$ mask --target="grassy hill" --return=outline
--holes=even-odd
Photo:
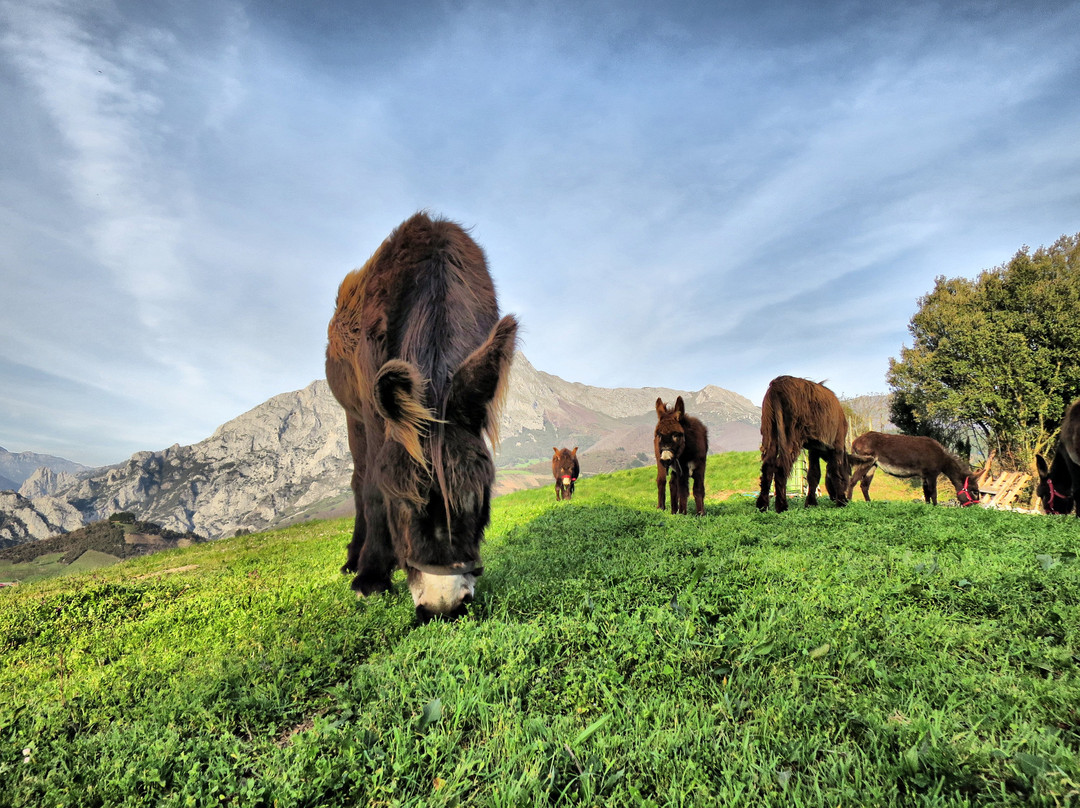
[[[657,512],[653,471],[647,468],[582,479],[573,503],[557,503],[548,488],[497,498],[476,605],[466,620],[415,626],[406,589],[358,602],[338,572],[351,527],[348,520],[327,521],[173,550],[0,593],[0,806],[76,805],[384,806],[683,805],[1075,805],[1080,798],[1080,524],[1076,519],[884,501],[759,515],[748,496],[712,494],[703,519]],[[746,453],[709,458],[709,491],[743,492],[755,487],[754,456]]]
[[[57,575],[98,569],[121,561],[171,548],[182,547],[207,540],[191,532],[181,533],[165,529],[156,523],[133,520],[123,522],[104,520],[92,523],[80,529],[41,540],[33,540],[0,549],[0,582],[26,583]]]

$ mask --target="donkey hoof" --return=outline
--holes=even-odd
[[[392,588],[389,576],[379,576],[359,574],[352,581],[351,588],[360,596],[366,597],[376,593],[388,591]]]

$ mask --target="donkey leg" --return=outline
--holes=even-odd
[[[378,498],[367,496],[365,514],[367,533],[366,539],[358,555],[356,575],[351,584],[353,590],[365,596],[391,588],[391,574],[397,563],[392,547],[385,509],[379,493]]]
[[[680,473],[677,471],[670,475],[670,484],[671,514],[685,513],[685,505],[681,502],[680,479]]]
[[[690,470],[688,469],[680,476],[679,485],[680,514],[688,514],[688,505],[690,489]]]
[[[936,475],[932,476],[928,473],[923,479],[923,490],[925,503],[937,505],[937,482]]]
[[[340,570],[341,574],[356,573],[359,556],[365,542],[366,528],[363,488],[362,481],[354,470],[352,477],[352,484],[355,514],[353,535],[347,547],[347,560]]]
[[[821,479],[820,454],[813,449],[808,449],[808,456],[807,487],[807,492],[804,504],[806,508],[817,504],[817,489]]]
[[[850,474],[847,470],[845,453],[842,449],[828,454],[826,458],[826,488],[830,497],[840,507],[847,506],[849,499],[847,492]]]
[[[762,512],[767,512],[769,507],[770,489],[775,471],[774,467],[771,463],[763,462],[760,477],[760,491],[755,503],[758,510]]]
[[[700,516],[704,514],[705,478],[705,461],[693,469],[693,493],[695,504],[695,513]]]
[[[775,499],[775,508],[777,513],[783,513],[788,509],[787,486],[789,471],[791,470],[778,467],[775,472],[773,480]]]
[[[869,489],[876,469],[873,465],[864,475],[860,485],[865,501],[870,502]]]
[[[664,510],[666,501],[665,498],[667,482],[667,469],[658,462],[657,467],[657,475],[656,480],[658,495],[658,509]]]

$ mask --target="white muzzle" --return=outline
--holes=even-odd
[[[417,575],[411,577],[409,586],[415,607],[422,607],[435,614],[444,614],[452,611],[474,597],[476,576],[470,573],[455,575],[437,575],[420,571]]]

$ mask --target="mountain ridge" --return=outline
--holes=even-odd
[[[126,461],[97,469],[67,470],[40,469],[24,478],[20,491],[0,500],[0,542],[8,544],[42,538],[109,517],[113,512],[128,511],[171,530],[216,537],[280,526],[315,516],[351,512],[350,478],[353,466],[348,450],[344,413],[321,378],[298,391],[282,393],[219,426],[207,439],[187,446],[176,444],[160,451],[138,451]],[[500,492],[548,483],[551,446],[578,446],[584,475],[651,463],[656,398],[669,402],[682,395],[689,413],[703,420],[710,429],[710,452],[757,449],[760,409],[744,397],[712,384],[696,392],[664,388],[601,388],[564,380],[536,369],[520,352],[515,356],[500,422],[500,440],[496,454]]]

